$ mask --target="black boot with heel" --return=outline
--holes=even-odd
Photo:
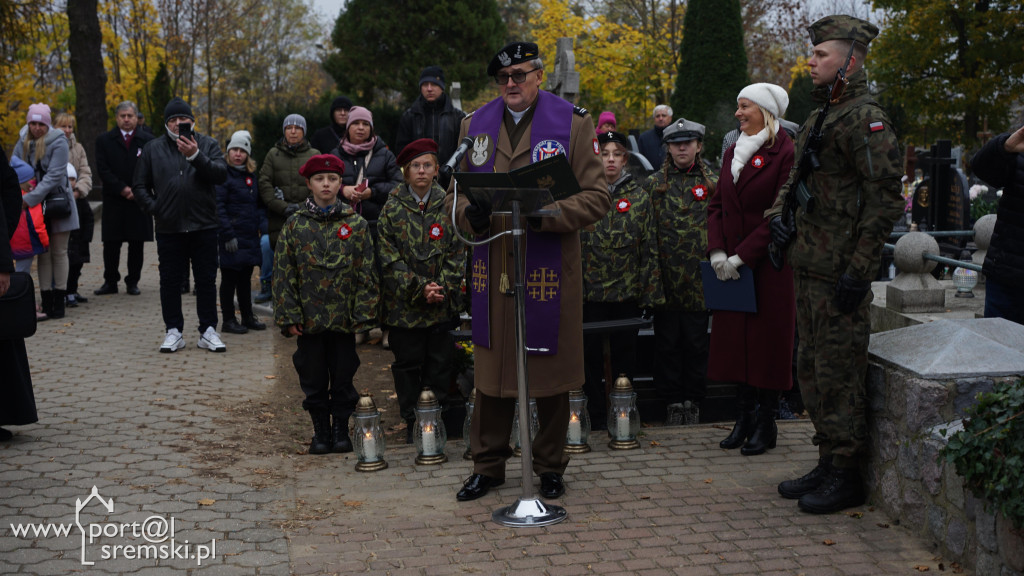
[[[724,449],[733,449],[741,447],[754,432],[756,422],[755,401],[755,390],[747,384],[737,383],[737,391],[738,417],[731,432],[725,439],[720,442],[720,447]]]
[[[757,395],[758,399],[757,422],[753,433],[741,450],[741,454],[746,456],[763,454],[766,450],[776,448],[778,431],[776,423],[779,401],[779,392],[775,390],[757,389]]]

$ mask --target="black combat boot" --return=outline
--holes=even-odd
[[[737,383],[737,403],[739,414],[731,432],[725,439],[720,442],[720,447],[724,449],[734,449],[743,446],[747,439],[754,433],[756,421],[755,400],[755,391],[752,387],[742,383]]]
[[[779,404],[779,392],[775,390],[757,389],[758,400],[757,417],[757,424],[753,433],[741,450],[741,454],[746,456],[763,454],[768,449],[776,448],[778,431],[776,423]]]
[[[332,448],[332,437],[330,413],[326,409],[310,410],[310,415],[313,423],[314,433],[309,448],[309,454],[327,454],[331,452]]]
[[[778,492],[784,497],[790,499],[797,499],[816,490],[825,480],[831,472],[832,468],[832,456],[820,457],[817,466],[807,474],[797,479],[784,481],[778,485]]]
[[[349,421],[350,413],[335,411],[333,415],[332,429],[333,431],[333,441],[332,452],[337,453],[347,453],[353,451],[353,445],[349,435]]]
[[[859,471],[855,468],[841,468],[833,467],[830,474],[826,478],[815,490],[801,497],[798,502],[799,508],[806,512],[817,514],[828,514],[864,504],[866,499]]]

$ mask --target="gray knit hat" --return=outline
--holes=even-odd
[[[233,133],[226,149],[229,150],[236,148],[241,149],[251,156],[251,134],[245,130],[241,130]]]
[[[307,132],[307,126],[306,121],[302,115],[296,114],[289,114],[285,119],[283,123],[282,130],[283,130],[290,126],[297,126],[302,129],[304,134]]]

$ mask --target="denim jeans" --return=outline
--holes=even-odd
[[[261,290],[263,284],[271,281],[273,273],[273,250],[270,243],[270,238],[268,234],[262,234],[260,242],[262,257],[262,262],[260,272]]]

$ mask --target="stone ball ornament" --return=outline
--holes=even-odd
[[[911,232],[901,237],[895,245],[894,258],[895,265],[901,272],[912,273],[929,273],[936,267],[937,263],[923,258],[923,253],[940,254],[939,244],[935,238],[927,234],[919,232]]]

